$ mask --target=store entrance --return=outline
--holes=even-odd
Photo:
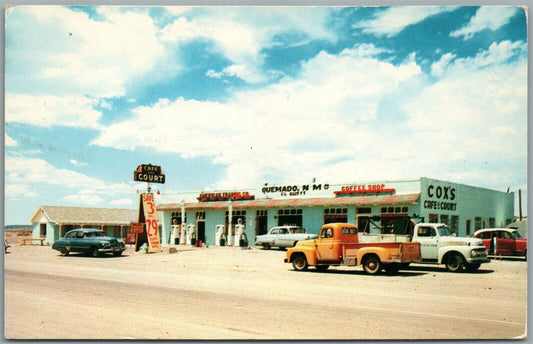
[[[267,210],[257,210],[256,215],[256,227],[255,232],[256,236],[258,235],[262,235],[267,234],[268,230],[267,223]]]

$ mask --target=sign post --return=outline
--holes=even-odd
[[[140,194],[139,201],[138,223],[134,230],[137,232],[135,245],[136,251],[141,244],[140,240],[142,240],[148,244],[148,252],[161,252],[161,248],[158,223],[157,221],[156,208],[154,196],[151,190],[150,183],[165,183],[165,176],[161,171],[161,167],[149,164],[147,165],[139,165],[134,172],[134,181],[147,182],[147,193]],[[139,233],[141,227],[142,225],[142,233]]]

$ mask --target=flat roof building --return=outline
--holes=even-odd
[[[357,224],[359,231],[374,233],[384,232],[402,234],[408,232],[412,222],[445,222],[457,236],[471,236],[477,228],[504,227],[514,220],[514,194],[424,177],[416,180],[394,181],[383,181],[342,184],[264,185],[255,190],[201,193],[197,197],[198,202],[172,202],[158,204],[157,209],[161,214],[161,233],[163,245],[170,243],[170,235],[174,225],[185,224],[188,229],[194,231],[196,240],[209,245],[218,245],[217,229],[223,228],[227,235],[230,223],[233,234],[235,225],[242,223],[249,245],[253,245],[256,236],[264,234],[272,227],[282,225],[297,225],[307,228],[308,232],[317,234],[323,224],[333,222],[345,222]]]

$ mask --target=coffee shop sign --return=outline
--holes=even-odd
[[[280,196],[299,196],[306,195],[307,192],[311,191],[315,191],[328,190],[330,186],[329,184],[319,184],[291,185],[273,186],[269,186],[267,182],[261,190],[264,194],[270,194],[279,193]]]

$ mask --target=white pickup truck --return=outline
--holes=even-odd
[[[464,268],[469,272],[473,272],[477,271],[481,264],[490,262],[487,256],[487,250],[480,239],[463,237],[457,237],[451,234],[449,229],[445,224],[435,223],[420,223],[415,226],[413,233],[412,242],[420,242],[421,255],[424,263],[445,264],[448,271],[453,272],[460,272]]]
[[[445,264],[447,270],[451,272],[459,272],[464,269],[469,272],[474,272],[478,270],[481,264],[491,262],[487,257],[487,250],[480,239],[461,237],[457,237],[451,234],[449,229],[445,224],[437,223],[420,223],[415,225],[412,236],[408,235],[373,234],[359,233],[361,243],[362,242],[411,241],[420,243],[420,247],[422,263],[437,264]]]

